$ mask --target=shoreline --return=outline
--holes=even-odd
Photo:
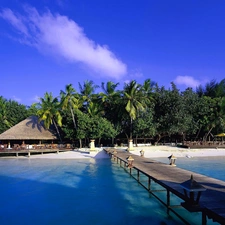
[[[173,154],[176,157],[185,157],[189,158],[198,157],[208,157],[225,156],[225,148],[218,149],[212,148],[202,149],[198,148],[194,149],[189,149],[181,148],[173,146],[152,146],[150,147],[136,147],[135,146],[134,151],[129,151],[132,153],[136,155],[140,155],[140,151],[143,150],[144,152],[144,157],[149,158],[153,158],[168,157]]]
[[[199,148],[193,149],[186,149],[173,146],[145,146],[141,147],[134,147],[134,150],[129,151],[129,153],[137,155],[140,155],[140,151],[143,150],[144,152],[144,157],[147,158],[167,158],[171,155],[172,155],[178,158],[181,157],[193,158],[194,157],[214,157],[225,156],[225,148],[217,149],[197,149]],[[110,156],[101,148],[96,148],[96,151],[89,151],[89,149],[83,149],[73,150],[65,152],[55,153],[48,153],[41,155],[31,155],[30,157],[24,156],[14,157],[16,156],[1,157],[4,158],[18,158],[41,159],[88,159],[92,158],[96,159],[101,158],[107,158]],[[118,148],[114,148],[120,151],[126,151],[126,148]]]

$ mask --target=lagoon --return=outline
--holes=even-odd
[[[153,197],[142,187],[122,168],[108,158],[100,159],[89,158],[87,159],[68,159],[64,160],[58,159],[22,159],[13,158],[9,159],[0,159],[0,186],[1,200],[0,225],[12,225],[17,224],[26,225],[30,224],[37,225],[57,224],[70,225],[100,224],[104,225],[125,224],[133,225],[138,224],[164,225],[183,224],[177,217],[172,214],[168,217],[165,207]],[[213,165],[214,159],[220,171],[223,164],[223,160],[210,157],[205,166],[201,157],[200,166],[197,158],[189,159],[184,158],[177,160],[177,164],[186,165],[192,169],[196,166],[196,170],[208,167],[207,171],[211,171],[211,175],[217,174],[215,165]],[[185,217],[190,219],[192,224],[201,224],[201,216],[197,213],[191,214],[182,209],[179,211]],[[167,163],[168,159],[165,159],[159,158]],[[208,224],[215,224],[209,220]]]

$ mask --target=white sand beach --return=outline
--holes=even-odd
[[[143,150],[144,152],[144,157],[149,158],[168,157],[172,154],[176,157],[186,157],[190,158],[195,157],[200,157],[221,156],[225,156],[225,149],[187,149],[170,146],[148,146],[144,147],[134,147],[134,150],[133,150],[129,152],[136,155],[140,155],[140,151]],[[31,155],[30,158],[39,158],[66,159],[74,159],[101,158],[105,158],[110,157],[106,154],[104,150],[100,148],[96,148],[96,151],[89,151],[89,149],[81,149],[64,152],[56,153],[52,153],[40,155]],[[123,148],[118,148],[118,150],[124,151],[127,149]],[[24,159],[24,156],[20,156],[18,157],[23,157]]]
[[[136,147],[134,151],[132,151],[133,154],[140,155],[140,151],[143,150],[144,152],[144,156],[148,158],[168,157],[169,156],[173,154],[176,157],[189,157],[187,158],[196,157],[201,157],[220,156],[225,156],[225,149],[208,148],[206,149],[192,149],[180,148],[173,146],[152,146],[150,147]]]
[[[89,151],[89,149],[81,149],[62,152],[56,153],[49,153],[33,155],[31,154],[29,158],[35,158],[52,159],[79,159],[96,158],[108,158],[109,156],[103,149],[97,148],[96,147],[96,151]],[[24,156],[18,156],[20,157],[24,157]]]

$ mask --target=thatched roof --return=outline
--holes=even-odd
[[[17,124],[1,134],[0,135],[0,140],[52,140],[57,139],[57,135],[53,131],[49,129],[50,130],[45,129],[43,121],[39,122],[38,117],[36,116],[31,116]]]

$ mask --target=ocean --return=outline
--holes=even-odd
[[[121,167],[109,158],[99,159],[90,158],[84,159],[43,159],[21,158],[2,158],[0,161],[0,191],[1,195],[0,214],[0,225],[91,225],[125,225],[143,225],[147,224],[156,225],[161,225],[184,224],[172,213],[167,215],[165,207],[156,199],[152,196],[141,186]],[[207,175],[220,179],[225,180],[225,176],[222,171],[225,169],[224,157],[211,157],[209,158],[178,158],[176,162],[177,166]],[[201,214],[197,213],[190,214],[183,209],[179,209],[180,214],[190,221],[190,224],[201,224]],[[169,163],[168,159],[159,158],[157,160]],[[171,201],[178,201],[175,196],[171,196]],[[207,224],[216,224],[209,220]]]

